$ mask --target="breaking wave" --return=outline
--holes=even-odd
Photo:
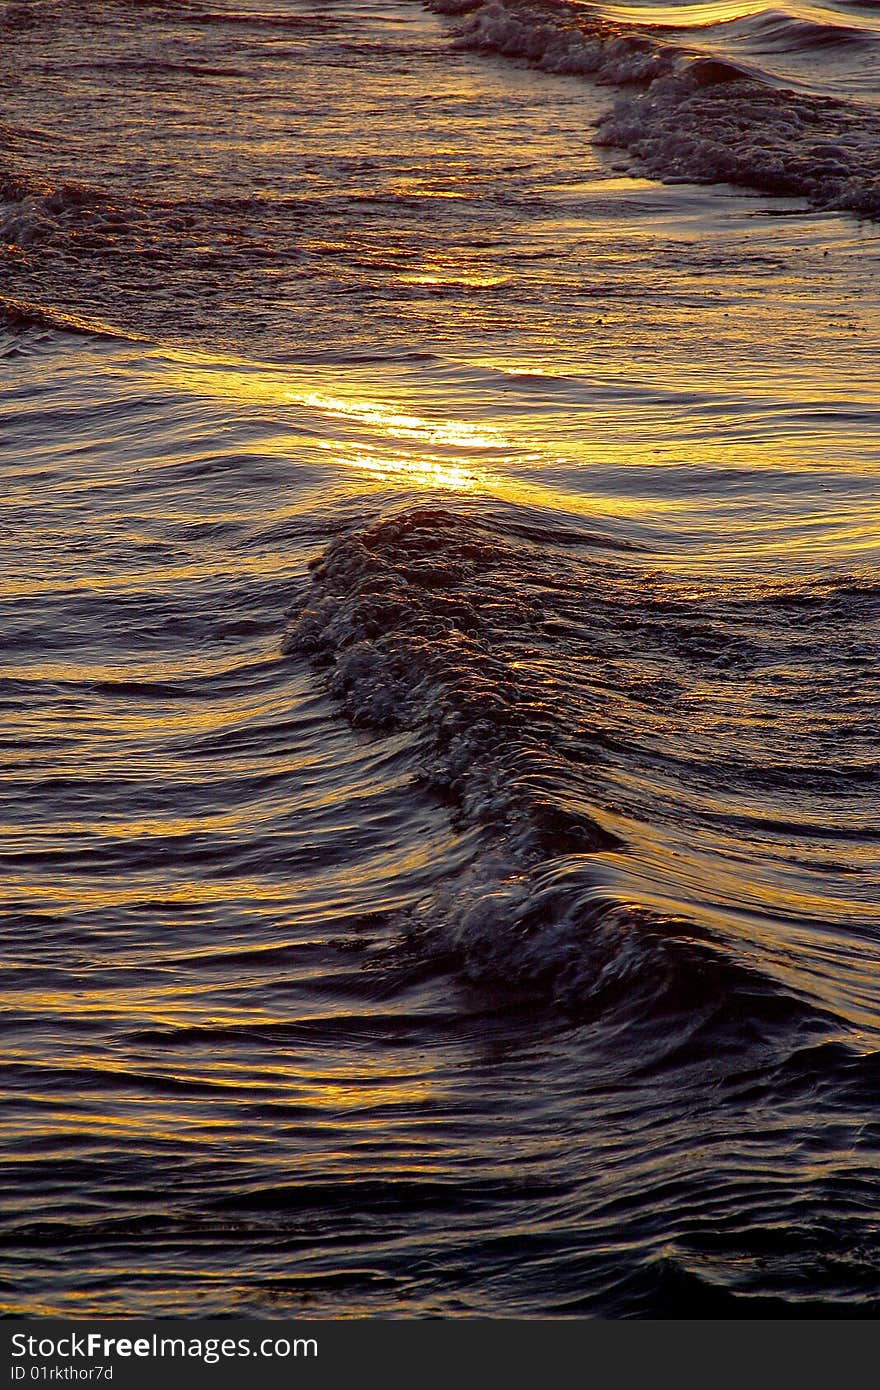
[[[432,0],[432,9],[461,18],[457,42],[472,49],[524,59],[553,73],[585,75],[601,83],[628,88],[598,125],[598,143],[627,150],[649,176],[698,182],[724,182],[772,193],[802,197],[814,208],[845,210],[872,218],[880,217],[880,113],[866,104],[784,86],[747,56],[740,62],[704,43],[687,44],[659,25],[608,17],[594,7],[553,0]],[[839,41],[842,33],[853,43],[853,28],[809,22],[799,37],[787,24],[787,47],[808,48]],[[859,35],[860,43],[876,43],[879,36],[868,30]]]
[[[334,540],[313,569],[313,584],[293,616],[286,644],[326,669],[328,685],[355,726],[413,733],[421,777],[449,804],[457,824],[480,832],[480,848],[471,870],[409,917],[403,935],[421,954],[453,956],[473,980],[539,993],[576,1008],[623,994],[665,1009],[674,997],[692,1022],[736,995],[745,1014],[784,1007],[818,1016],[840,1009],[839,981],[801,980],[780,990],[772,956],[743,930],[742,920],[755,912],[746,876],[724,903],[725,859],[740,856],[745,845],[771,863],[775,815],[781,842],[794,835],[813,874],[826,852],[816,810],[850,783],[859,796],[877,772],[855,741],[835,756],[817,732],[812,761],[770,738],[755,709],[774,699],[789,698],[779,647],[793,648],[792,615],[811,606],[818,653],[833,623],[856,644],[880,615],[880,590],[866,578],[807,585],[790,581],[700,597],[644,569],[644,557],[609,551],[592,537],[535,543],[513,528],[435,508],[405,512]],[[665,902],[631,893],[655,842],[665,842],[659,857],[668,859]],[[706,689],[712,682],[718,728],[738,718],[742,728],[734,756],[706,724]],[[719,900],[707,911],[700,856],[711,853]],[[837,911],[843,932],[868,901]],[[726,797],[724,814],[705,797],[710,782]],[[775,922],[769,934],[781,944],[787,924]],[[831,835],[848,833],[844,812]],[[861,715],[873,697],[868,680]],[[751,814],[736,814],[740,798]]]

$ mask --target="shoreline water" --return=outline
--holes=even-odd
[[[466,51],[416,5],[341,2],[325,12],[288,0],[269,19],[223,5],[209,13],[106,7],[90,54],[71,72],[58,152],[101,197],[60,205],[57,230],[11,249],[6,286],[47,320],[3,329],[6,504],[4,879],[10,1115],[2,1220],[7,1312],[387,1316],[876,1316],[877,783],[877,233],[870,223],[728,188],[658,183],[618,170],[584,137],[609,97],[585,82]],[[37,5],[21,61],[65,64],[75,24]],[[101,321],[141,340],[64,333],[60,315]],[[53,57],[39,37],[53,15],[61,24]],[[125,106],[124,158],[111,144]]]

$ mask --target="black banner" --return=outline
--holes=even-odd
[[[83,1319],[77,1321],[45,1320],[7,1321],[2,1327],[6,1363],[0,1375],[8,1386],[90,1385],[126,1390],[245,1386],[249,1390],[272,1390],[276,1387],[409,1386],[448,1384],[456,1390],[473,1385],[516,1384],[544,1390],[569,1384],[612,1390],[618,1386],[641,1386],[666,1377],[676,1386],[735,1386],[740,1390],[789,1383],[826,1385],[838,1378],[844,1365],[871,1355],[877,1335],[872,1324],[801,1322],[609,1322],[589,1320],[388,1320],[264,1321],[222,1320],[164,1321]]]

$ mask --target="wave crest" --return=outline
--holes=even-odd
[[[313,582],[291,616],[285,650],[305,654],[326,673],[327,684],[354,725],[412,733],[423,780],[450,805],[458,828],[474,836],[475,858],[470,870],[438,889],[402,922],[402,950],[424,960],[451,960],[475,983],[576,1009],[620,1007],[634,1020],[640,1011],[676,1015],[684,1029],[740,1026],[736,1018],[814,1017],[816,1013],[750,964],[737,964],[726,943],[698,922],[622,900],[604,887],[595,866],[615,861],[626,848],[597,809],[603,731],[587,726],[588,712],[575,693],[578,680],[589,679],[616,644],[632,649],[635,614],[608,592],[638,594],[627,561],[592,550],[592,542],[541,547],[486,521],[437,509],[417,509],[335,539],[313,567]],[[620,691],[607,686],[604,671],[597,683],[609,708],[629,678],[619,670]],[[578,634],[582,652],[556,650],[561,634]],[[639,662],[634,695],[652,701]],[[565,702],[558,678],[579,668]],[[734,1018],[724,1002],[737,997]]]
[[[666,40],[644,28],[611,20],[590,8],[564,3],[550,5],[544,0],[466,0],[431,0],[432,9],[462,17],[456,42],[469,48],[521,58],[551,72],[585,75],[601,83],[640,89],[623,95],[599,125],[598,143],[627,149],[651,176],[695,182],[727,182],[771,193],[803,197],[813,208],[846,210],[871,218],[880,218],[880,114],[853,102],[780,88],[755,69]]]
[[[521,558],[477,523],[438,509],[421,509],[380,522],[357,535],[337,538],[314,568],[314,589],[295,618],[285,645],[333,666],[330,687],[356,725],[417,731],[426,774],[434,788],[457,806],[470,824],[490,825],[506,834],[509,849],[523,862],[547,852],[576,853],[611,848],[616,842],[580,804],[561,800],[546,789],[564,777],[564,761],[545,741],[552,714],[544,710],[523,669],[500,654],[499,629],[503,629],[505,648],[540,631],[544,615],[534,574],[535,595],[522,591],[518,581],[526,578]]]

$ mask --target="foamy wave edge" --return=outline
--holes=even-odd
[[[573,767],[553,736],[553,712],[544,708],[515,656],[517,646],[540,638],[548,615],[530,590],[539,576],[521,542],[473,518],[433,508],[407,511],[334,539],[312,567],[312,583],[292,611],[284,650],[310,658],[353,725],[381,731],[410,731],[422,777],[450,807],[455,823],[478,834],[479,848],[469,869],[439,887],[398,923],[403,954],[453,964],[473,983],[574,1011],[624,1007],[632,1018],[670,1006],[693,1022],[733,993],[779,1007],[777,988],[737,963],[696,924],[647,912],[636,905],[611,900],[595,881],[595,855],[626,851],[583,800],[583,766]]]
[[[40,328],[116,342],[147,343],[151,341],[142,335],[118,330],[98,319],[91,319],[0,294],[0,323],[15,329]]]
[[[541,0],[425,0],[431,10],[460,19],[454,42],[469,49],[519,58],[550,72],[586,76],[599,83],[629,88],[598,124],[596,143],[626,149],[647,175],[661,179],[702,183],[724,182],[773,194],[804,198],[812,209],[845,211],[880,220],[880,115],[858,104],[780,88],[729,62],[682,48],[643,30],[613,23],[588,6]]]

